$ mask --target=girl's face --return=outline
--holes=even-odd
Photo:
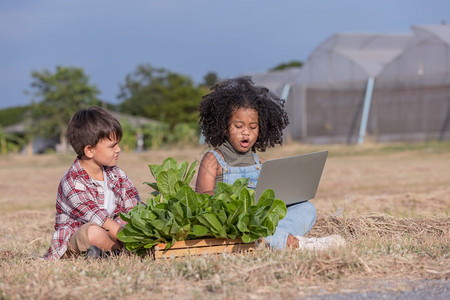
[[[256,141],[258,137],[259,132],[258,113],[256,110],[248,108],[239,108],[232,113],[228,130],[228,135],[229,141],[235,150],[239,152],[247,152],[251,150]]]

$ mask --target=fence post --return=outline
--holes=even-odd
[[[358,144],[362,144],[364,141],[368,119],[369,114],[372,95],[374,83],[374,79],[373,77],[369,77],[367,83],[367,84],[364,103],[362,115],[361,120],[360,129],[358,139]]]

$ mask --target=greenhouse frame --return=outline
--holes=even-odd
[[[326,40],[315,49],[301,68],[293,68],[282,71],[249,74],[257,84],[263,85],[286,100],[286,107],[291,123],[286,132],[288,138],[309,143],[362,143],[368,140],[376,142],[437,140],[449,140],[450,88],[450,25],[412,26],[412,33],[398,34],[346,33],[337,33]]]

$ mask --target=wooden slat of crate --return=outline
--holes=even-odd
[[[174,257],[186,255],[201,255],[206,253],[209,254],[218,254],[226,252],[229,253],[250,252],[254,250],[254,243],[243,243],[241,239],[224,239],[213,238],[209,239],[204,239],[180,241],[176,242],[170,249],[166,250],[164,249],[167,244],[159,244],[155,246],[154,257],[157,258],[170,257],[174,256]]]

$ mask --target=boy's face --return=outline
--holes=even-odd
[[[110,138],[111,139],[105,138],[99,141],[92,149],[92,158],[98,165],[103,166],[115,166],[119,158],[119,154],[121,150],[118,144],[119,142],[113,134]]]
[[[259,132],[258,113],[256,110],[247,108],[239,108],[233,112],[230,120],[230,124],[228,130],[228,135],[229,141],[235,150],[242,152],[247,152],[251,150],[256,141],[258,137]]]

